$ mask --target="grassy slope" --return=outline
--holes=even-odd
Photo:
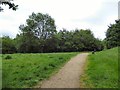
[[[3,88],[7,87],[8,88],[12,88],[12,87],[16,88],[31,87],[37,84],[38,82],[43,80],[44,79],[49,78],[52,74],[54,72],[57,70],[63,65],[72,57],[76,55],[78,53],[55,53],[57,54],[53,53],[52,54],[48,53],[50,54],[13,54],[9,55],[12,56],[12,59],[6,60],[4,59],[8,54],[2,56],[3,58],[2,63],[3,69],[2,67],[3,71]]]
[[[2,58],[0,56],[0,89],[2,89]]]
[[[97,52],[94,54],[90,54],[88,58],[86,69],[84,74],[81,79],[82,83],[83,83],[82,87],[100,88],[117,88],[118,86],[118,48],[112,48],[114,49],[104,50],[106,51]]]

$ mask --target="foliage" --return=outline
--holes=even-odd
[[[50,54],[47,53],[43,54],[3,54],[2,57],[3,58],[2,63],[2,87],[5,88],[27,88],[35,86],[36,84],[43,80],[48,78],[59,69],[69,60],[71,60],[69,59],[77,54],[78,53],[48,53]],[[12,57],[11,61],[3,59],[8,55]]]
[[[4,58],[7,59],[11,59],[13,58],[9,55],[8,55]]]
[[[95,88],[118,88],[118,48],[119,47],[115,48],[112,49],[99,52],[97,52],[94,54],[90,54],[88,58],[87,63],[86,69],[84,75],[83,75],[81,80],[84,81],[81,83],[84,83],[83,87],[92,88],[90,87]]]
[[[26,20],[26,23],[28,24],[24,25],[20,25],[21,34],[19,35],[17,35],[16,40],[18,40],[17,42],[18,46],[17,44],[18,50],[20,52],[30,53],[33,52],[45,52],[44,48],[46,48],[48,44],[50,45],[51,38],[53,38],[53,36],[56,32],[56,28],[54,19],[50,16],[47,14],[46,14],[36,13],[38,14],[32,13],[33,14],[28,17],[30,18]]]
[[[37,53],[54,52],[74,52],[87,51],[91,51],[95,50],[98,51],[103,50],[103,46],[102,41],[94,37],[94,36],[91,31],[92,30],[87,29],[85,30],[81,29],[77,29],[72,31],[67,30],[63,28],[62,30],[58,31],[56,29],[55,22],[53,18],[47,14],[37,13],[38,14],[32,13],[26,21],[26,24],[20,25],[19,30],[20,28],[21,33],[19,34],[17,34],[16,38],[13,40],[18,53]]]
[[[111,25],[107,27],[109,27],[106,33],[106,40],[105,38],[106,42],[106,47],[108,48],[112,48],[118,46],[120,46],[120,20],[115,20],[115,24],[109,24]]]
[[[6,5],[10,6],[9,7],[9,9],[11,9],[15,11],[16,11],[16,10],[18,7],[18,5],[16,5],[10,1],[13,1],[11,0],[6,1],[8,0],[0,0],[0,5]],[[1,6],[0,7],[0,12],[4,10]]]
[[[8,36],[3,36],[2,39],[2,51],[3,55],[5,53],[15,53],[16,51],[15,45],[13,39],[12,39]]]
[[[77,29],[74,31],[68,31],[65,29],[61,30],[59,33],[58,31],[59,41],[59,49],[60,47],[59,51],[65,51],[63,52],[68,51],[91,51],[95,49],[98,50],[102,50],[103,48],[100,40],[95,38],[94,37],[91,31],[90,30],[86,30],[80,29],[82,30]]]

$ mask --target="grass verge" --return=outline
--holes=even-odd
[[[94,53],[96,54],[91,54],[88,56],[87,65],[85,69],[85,71],[80,80],[82,82],[82,86],[80,87],[87,88],[118,88],[118,46],[117,48],[109,49],[110,50],[106,50],[99,52]]]

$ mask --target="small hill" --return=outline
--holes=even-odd
[[[118,86],[118,47],[117,47],[115,48],[114,48],[106,50],[99,52],[94,53],[96,54],[90,54],[87,61],[87,65],[86,65],[84,74],[81,79],[81,87],[97,88],[117,88]]]

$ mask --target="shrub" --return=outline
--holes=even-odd
[[[13,58],[9,55],[8,55],[4,58],[7,59],[11,59]]]

